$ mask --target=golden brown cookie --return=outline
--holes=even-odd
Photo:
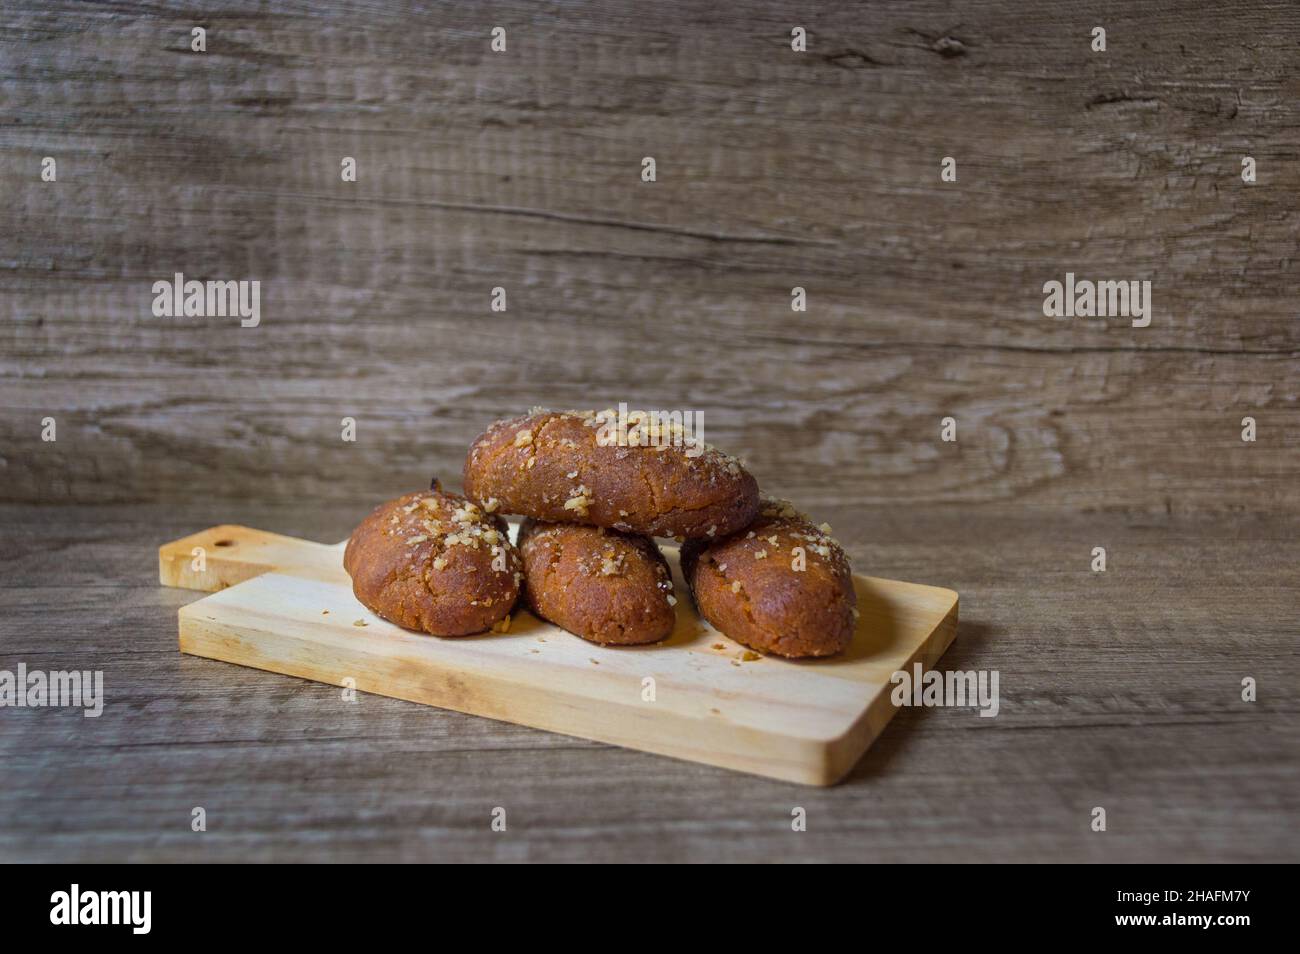
[[[529,519],[521,527],[517,543],[525,566],[525,597],[530,608],[537,615],[589,641],[605,645],[630,645],[656,642],[670,636],[675,622],[675,599],[669,568],[653,541],[645,537],[574,524],[540,523]]]
[[[680,549],[683,572],[701,615],[723,634],[756,650],[788,657],[828,656],[845,650],[851,642],[856,620],[856,597],[847,555],[829,535],[829,527],[817,528],[787,502],[764,500],[759,517],[748,528],[717,542],[690,540]]]
[[[546,522],[580,523],[651,536],[721,537],[748,524],[759,510],[758,484],[736,459],[702,445],[697,456],[671,434],[635,428],[625,432],[637,446],[621,446],[611,413],[535,411],[529,415],[495,423],[471,447],[464,470],[465,494],[491,512],[517,513]]]
[[[442,492],[436,489],[406,495],[378,506],[354,531],[344,553],[344,566],[351,577],[356,598],[376,614],[402,627],[441,636],[458,636],[481,632],[505,620],[516,602],[522,581],[522,560],[506,536],[506,523],[458,495]]]

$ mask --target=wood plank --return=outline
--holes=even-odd
[[[236,525],[219,525],[162,545],[159,549],[159,581],[162,585],[211,592],[218,591],[266,573],[287,573],[297,577],[329,579],[335,581],[346,578],[341,562],[346,541],[335,545],[322,544]]]
[[[943,582],[962,592],[962,622],[943,668],[1001,670],[1001,710],[993,719],[962,709],[903,710],[839,786],[807,788],[363,693],[348,704],[337,688],[176,653],[176,612],[194,593],[159,587],[156,561],[145,555],[159,536],[180,537],[224,517],[298,537],[338,540],[364,512],[300,501],[291,506],[197,500],[180,506],[0,507],[7,545],[0,557],[0,667],[87,668],[105,671],[105,715],[86,720],[75,710],[0,709],[0,753],[10,781],[0,789],[0,856],[8,860],[485,860],[1296,861],[1300,836],[1288,820],[1300,812],[1300,651],[1295,638],[1295,567],[1300,564],[1300,525],[1289,515],[1063,514],[1020,508],[831,507],[816,515],[832,521],[859,571]],[[1090,572],[1090,549],[1100,543],[1109,549],[1108,573]],[[1110,831],[1088,831],[1089,812],[1107,806]],[[1258,678],[1259,701],[1241,702],[1240,678]],[[208,809],[209,831],[190,831],[192,807]],[[507,808],[509,831],[490,831],[491,811]],[[790,811],[807,809],[808,831],[790,831]]]
[[[1299,336],[1294,307],[1300,104],[1292,60],[1300,13],[1292,2],[1079,4],[1065,11],[1005,0],[956,9],[945,0],[798,11],[812,38],[808,54],[789,51],[790,9],[753,0],[716,10],[683,0],[646,10],[628,0],[549,7],[510,1],[492,7],[512,38],[508,55],[488,53],[484,14],[454,5],[400,14],[338,3],[272,3],[211,21],[208,54],[187,52],[189,18],[144,7],[97,9],[25,1],[6,5],[0,40],[0,96],[14,121],[0,127],[0,234],[11,238],[0,310],[0,442],[11,448],[0,499],[28,502],[180,501],[186,496],[347,502],[458,472],[465,445],[494,416],[540,405],[638,404],[704,409],[719,443],[750,458],[767,485],[810,502],[1006,503],[1075,508],[1297,511]],[[176,272],[264,281],[263,325],[152,318],[152,282]],[[1153,280],[1153,325],[1042,317],[1042,284],[1065,273]],[[937,443],[940,418],[959,420],[958,447]],[[59,158],[59,182],[39,182],[39,159]],[[659,181],[639,182],[639,159],[658,156]],[[59,419],[59,444],[40,443],[40,420]],[[358,182],[340,181],[341,156],[359,158]],[[1106,54],[1088,49],[1096,22],[1110,31]],[[938,181],[940,158],[959,160],[957,183]],[[1238,440],[1244,415],[1258,418],[1259,442]],[[808,288],[809,312],[789,310],[793,285]],[[509,289],[509,311],[488,310],[492,287]],[[1259,182],[1240,181],[1240,158],[1257,158]],[[344,415],[358,419],[358,443],[338,439]]]
[[[798,10],[774,3],[505,3],[398,10],[279,0],[213,15],[206,59],[186,51],[190,15],[141,5],[12,0],[0,12],[0,462],[0,664],[103,669],[109,698],[100,720],[64,710],[0,710],[0,858],[7,860],[502,860],[1295,861],[1300,858],[1300,664],[1295,633],[1300,353],[1293,223],[1300,208],[1300,94],[1294,64],[1300,9],[1286,0],[1040,4],[930,0]],[[704,409],[715,441],[748,457],[763,484],[830,519],[862,573],[941,582],[963,592],[963,621],[945,667],[1001,670],[1002,711],[994,720],[957,710],[903,711],[841,785],[814,790],[372,695],[344,704],[335,688],[177,654],[175,613],[192,594],[159,588],[150,547],[226,519],[316,541],[342,538],[375,499],[458,472],[466,444],[490,418],[535,404],[617,403]],[[176,271],[265,282],[262,327],[153,319],[149,285]],[[1041,284],[1066,272],[1154,280],[1152,327],[1041,317]],[[486,52],[488,18],[511,30],[508,58]],[[794,18],[810,28],[810,53],[787,53]],[[634,177],[648,152],[661,163],[653,188]],[[939,183],[937,157],[958,158],[959,182]],[[338,181],[340,156],[360,159],[359,182]],[[1086,830],[1095,804],[1109,808],[1110,832]],[[491,314],[487,293],[507,286],[511,310]],[[956,445],[936,440],[944,415],[960,422]],[[59,159],[59,183],[38,181],[44,155]],[[794,284],[809,289],[808,313],[788,310]],[[509,833],[488,830],[494,806],[509,808]],[[338,440],[342,416],[358,418],[358,443]],[[1109,51],[1089,52],[1090,29],[1106,25]],[[189,830],[194,805],[209,808],[209,832]],[[809,831],[790,832],[792,806],[809,809]],[[39,441],[44,416],[58,417],[59,442]],[[1094,545],[1110,552],[1106,574],[1087,567]],[[1258,159],[1259,182],[1240,181],[1243,155]],[[1246,414],[1259,420],[1258,443],[1238,439]],[[1258,702],[1240,700],[1244,676],[1259,679]]]
[[[180,649],[185,653],[756,774],[815,785],[832,785],[851,769],[897,711],[890,699],[892,673],[933,668],[957,632],[957,593],[939,588],[855,575],[859,622],[850,650],[835,659],[802,662],[755,656],[702,621],[688,600],[679,600],[674,634],[654,647],[597,647],[521,610],[515,614],[509,633],[447,640],[411,633],[381,619],[357,602],[341,565],[341,549],[233,526],[220,526],[160,547],[161,579],[219,592],[180,609]],[[189,571],[190,552],[197,545],[213,550],[201,574]],[[679,592],[686,592],[675,547],[664,547]],[[646,678],[653,681],[653,696],[645,698]]]

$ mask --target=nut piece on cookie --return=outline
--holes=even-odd
[[[494,424],[472,444],[463,473],[466,495],[490,512],[517,513],[547,522],[577,523],[651,536],[719,538],[748,524],[758,512],[759,496],[756,480],[734,459],[713,448],[703,446],[695,457],[671,435],[656,434],[655,442],[647,442],[643,428],[627,432],[637,443],[615,439],[614,412],[539,411]]]
[[[591,642],[607,645],[633,645],[657,642],[671,635],[675,622],[673,585],[667,564],[654,543],[645,537],[574,524],[541,523],[528,519],[521,526],[518,545],[525,569],[525,598],[533,613]]]
[[[442,492],[435,482],[435,489],[409,494],[379,506],[354,530],[344,553],[344,567],[352,579],[355,598],[378,615],[405,628],[440,636],[460,636],[486,631],[505,618],[517,601],[522,581],[522,560],[508,539],[505,521],[458,495]]]
[[[847,555],[829,535],[829,526],[817,527],[785,501],[764,500],[758,517],[749,527],[721,541],[689,540],[681,548],[682,569],[701,615],[714,627],[736,641],[755,650],[792,658],[826,656],[842,652],[851,643],[856,621],[856,596]]]

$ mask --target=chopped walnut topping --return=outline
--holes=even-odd
[[[491,497],[483,503],[483,510],[487,513],[492,513],[496,511],[499,505],[499,501],[495,497]]]
[[[524,447],[532,443],[533,439],[532,431],[528,429],[518,431],[515,435],[514,447]]]
[[[578,475],[578,470],[574,470],[567,473],[566,476],[569,479],[575,479]]]
[[[413,546],[424,542],[429,539],[427,535],[422,534],[408,538],[406,542],[406,546]]]
[[[666,598],[669,606],[672,607],[676,606],[678,601],[674,596],[670,594]]]
[[[826,534],[832,534],[832,529],[829,523],[824,522],[819,525],[819,529]]]
[[[452,518],[455,522],[464,524],[478,522],[480,518],[479,513],[479,508],[473,503],[467,502],[453,511]]]
[[[799,512],[789,501],[783,500],[771,500],[764,503],[761,512],[763,516],[773,516],[793,519],[797,519],[802,516]]]
[[[739,593],[741,590],[741,581],[734,581],[731,585],[731,591],[734,593]]]
[[[756,551],[754,555],[756,559],[765,559],[767,556],[767,552],[765,549]]]
[[[432,561],[433,568],[438,571],[445,569],[449,562],[446,558],[439,556]]]
[[[591,491],[584,485],[580,485],[570,490],[570,498],[564,503],[564,510],[573,510],[577,512],[579,516],[587,517],[587,511],[589,506],[592,501],[588,495]]]

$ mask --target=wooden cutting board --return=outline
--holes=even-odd
[[[519,610],[507,633],[445,639],[408,632],[377,617],[356,601],[341,563],[344,544],[319,544],[230,524],[212,528],[160,547],[160,581],[165,585],[216,592],[179,610],[179,643],[182,652],[670,756],[801,783],[829,786],[847,773],[893,716],[890,675],[919,663],[930,669],[955,638],[959,594],[947,589],[855,575],[860,616],[853,644],[841,657],[807,662],[757,657],[704,623],[695,612],[681,577],[676,548],[665,548],[679,594],[676,629],[668,640],[655,646],[606,648],[592,644]]]

